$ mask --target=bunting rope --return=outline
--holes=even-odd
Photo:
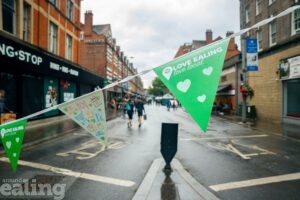
[[[101,90],[105,90],[109,88],[113,87],[121,83],[126,82],[138,76],[140,76],[148,73],[158,67],[154,67],[149,69],[141,71],[141,72],[134,75],[128,76],[125,78],[119,81],[114,82],[102,88],[100,88],[94,91],[68,101],[48,108],[37,112],[18,119],[16,120],[5,123],[5,125],[12,123],[15,123],[22,120],[26,120],[37,116],[56,109],[59,107],[76,100],[78,100],[94,93],[96,93],[100,91]],[[202,50],[204,48],[206,48],[210,46],[210,45],[214,45],[224,40],[233,38],[241,35],[247,32],[252,29],[261,27],[261,26],[265,25],[278,18],[286,15],[298,9],[300,9],[300,5],[296,5],[294,6],[289,8],[275,16],[265,19],[248,28],[243,29],[238,32],[231,35],[223,39],[216,41],[205,46],[192,51],[187,54],[182,55],[168,62],[173,62],[181,58],[182,57],[192,53],[195,53]]]

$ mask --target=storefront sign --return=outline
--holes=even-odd
[[[31,63],[31,64],[39,66],[43,61],[42,57],[36,55],[24,50],[16,49],[12,46],[0,43],[0,54],[4,56],[11,57],[9,58],[14,58],[24,62]]]
[[[280,64],[279,65],[279,75],[281,79],[285,79],[296,78],[300,77],[300,56],[296,56],[288,59],[281,60]]]
[[[290,67],[290,78],[300,77],[300,56],[299,56],[289,59],[288,60]]]
[[[70,75],[70,77],[77,77],[80,75],[80,71],[70,64],[62,61],[49,54],[45,51],[40,51],[25,45],[21,45],[21,44],[9,39],[0,36],[0,56],[4,56],[8,58],[8,59],[12,59],[24,63],[28,63],[31,68],[26,67],[26,71],[28,70],[35,71],[39,70],[39,72],[43,72],[48,75],[51,73],[57,73],[57,72],[61,73],[60,76],[66,78],[65,75]],[[36,68],[37,65],[41,68]]]
[[[69,74],[74,76],[78,76],[79,74],[79,72],[78,71],[73,69],[69,69],[69,68],[65,66],[60,66],[62,65],[52,62],[50,62],[50,69],[57,70],[55,71],[60,71],[64,73]]]

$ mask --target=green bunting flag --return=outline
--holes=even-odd
[[[4,124],[0,126],[0,131],[2,143],[13,170],[13,172],[16,172],[18,162],[22,146],[24,135],[25,129],[27,122],[26,120],[21,120],[23,121],[18,121],[7,124],[8,125]]]
[[[64,103],[58,106],[59,111],[60,110],[72,119],[83,128],[96,137],[100,139],[103,143],[105,142],[106,124],[106,116],[104,103],[103,92],[100,90],[77,98],[72,101]]]
[[[229,40],[228,38],[196,50],[182,56],[176,59],[154,69],[154,70],[157,75],[167,87],[171,91],[202,129],[205,133],[206,132],[211,113],[212,107],[219,81]]]

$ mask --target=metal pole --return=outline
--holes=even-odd
[[[237,116],[239,112],[238,108],[239,109],[238,105],[239,97],[239,73],[238,65],[236,63],[235,65],[235,71],[236,69],[235,74],[235,113]]]
[[[245,38],[242,37],[241,41],[242,43],[242,64],[243,80],[243,84],[246,84],[247,82],[247,76],[246,61],[246,57],[245,55],[246,53]],[[243,97],[242,100],[243,98],[242,111],[242,122],[245,123],[246,121],[246,112],[247,98]]]
[[[241,83],[246,84],[247,82],[247,77],[246,60],[246,51],[245,38],[243,33],[241,36],[241,40],[242,58],[242,68],[243,82]],[[242,17],[241,15],[242,25],[241,23],[242,27],[240,28],[244,29],[245,27],[245,14],[246,16],[245,9],[245,0],[240,0],[241,7],[242,11],[241,9]],[[243,95],[242,97],[243,101],[242,102],[242,122],[245,123],[246,121],[246,111],[247,97],[246,99]]]

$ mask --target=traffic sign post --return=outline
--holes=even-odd
[[[172,171],[171,166],[170,164],[175,155],[177,151],[178,135],[178,123],[162,123],[161,136],[161,153],[166,163],[164,170],[165,171]]]

